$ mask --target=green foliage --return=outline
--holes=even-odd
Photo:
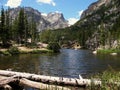
[[[33,20],[34,16],[34,14],[31,19],[31,20],[28,21],[27,16],[24,12],[24,8],[21,8],[19,13],[15,20],[13,21],[10,19],[9,14],[9,10],[7,10],[5,11],[2,7],[1,11],[1,15],[0,20],[1,20],[0,27],[0,40],[4,46],[10,43],[10,41],[14,41],[20,44],[22,43],[23,44],[27,46],[29,46],[27,42],[30,38],[33,44],[36,43],[40,38],[40,41],[45,43],[54,42],[59,42],[60,45],[67,44],[70,42],[77,41],[81,46],[82,47],[87,47],[86,42],[88,39],[95,38],[94,34],[95,33],[97,32],[99,36],[100,37],[95,39],[98,39],[100,41],[98,42],[94,42],[100,44],[97,46],[101,45],[104,46],[109,44],[110,47],[111,45],[111,43],[115,40],[120,40],[120,19],[119,12],[108,14],[104,13],[106,12],[110,13],[109,12],[111,8],[116,6],[112,4],[108,5],[103,5],[96,11],[88,15],[84,18],[83,18],[74,25],[70,27],[63,29],[52,30],[48,30],[42,31],[39,35],[37,30],[37,26],[36,22]],[[108,24],[107,23],[115,16],[119,17],[114,21],[114,25],[113,28],[106,28],[103,26]],[[119,4],[120,1],[118,0],[114,0],[115,4]],[[98,20],[97,17],[93,19],[94,16],[98,16]],[[100,28],[98,27],[99,25],[100,27]],[[32,46],[31,44],[30,46]],[[95,19],[97,20],[94,20]]]
[[[29,26],[30,34],[29,35],[31,39],[31,42],[34,43],[37,41],[38,35],[37,25],[33,19],[32,19],[30,23],[29,22]]]
[[[18,16],[18,40],[19,38],[18,42],[21,43],[24,38],[25,32],[25,20],[24,22],[25,18],[24,10],[25,9],[21,8]]]
[[[117,72],[112,69],[103,72],[102,74],[99,74],[91,78],[96,78],[98,79],[101,80],[102,84],[100,86],[95,86],[95,85],[91,86],[90,88],[91,88],[90,90],[119,90],[120,89],[120,84],[119,83],[120,82],[120,72]],[[92,88],[91,87],[92,87]]]
[[[41,54],[48,53],[53,53],[52,50],[34,50],[29,53],[37,54]]]
[[[100,54],[105,54],[116,53],[120,53],[120,50],[118,49],[103,49],[101,50],[97,50],[97,53]]]
[[[31,39],[33,44],[34,43],[37,41],[38,35],[37,29],[36,22],[33,21],[33,19],[28,21],[27,15],[24,12],[24,8],[20,8],[20,12],[19,12],[17,17],[16,17],[14,21],[9,15],[10,9],[6,10],[5,11],[3,7],[2,7],[0,15],[0,22],[1,20],[0,25],[0,41],[3,47],[7,48],[11,46],[11,44],[14,44],[11,42],[15,42],[15,43],[27,45],[28,39]]]
[[[29,48],[37,48],[37,44],[35,43],[26,43],[26,46]]]
[[[65,29],[57,29],[57,30],[46,30],[40,33],[40,41],[45,43],[49,43],[49,42],[59,42],[60,45],[66,44],[69,43],[70,41],[78,41],[79,42],[83,40],[85,41],[84,38],[81,37],[86,35],[83,35],[83,33],[85,34],[86,32],[84,32],[78,29],[78,27],[65,28]],[[83,39],[81,40],[81,38]],[[73,29],[75,29],[73,30]],[[83,42],[84,43],[84,42]]]
[[[6,9],[6,12],[3,7],[1,10],[1,16],[0,14],[1,18],[0,21],[1,19],[0,26],[0,38],[2,42],[3,47],[8,47],[11,45],[9,44],[10,38],[9,39],[10,34],[9,36],[10,30],[10,26],[9,17],[9,13]]]
[[[47,47],[49,50],[53,50],[54,53],[60,52],[60,45],[56,42],[50,42]]]
[[[18,48],[16,47],[12,47],[8,49],[8,52],[13,55],[19,54],[20,52]]]
[[[7,51],[0,51],[0,54],[7,56],[11,56],[11,54]]]

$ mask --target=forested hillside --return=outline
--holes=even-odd
[[[74,25],[70,27],[56,31],[51,32],[51,31],[46,31],[46,33],[44,32],[41,36],[42,38],[44,37],[43,41],[51,41],[53,40],[58,41],[62,44],[67,44],[68,46],[71,45],[72,42],[79,42],[82,48],[83,47],[94,50],[94,49],[103,48],[107,49],[111,48],[116,49],[116,48],[120,48],[120,1],[118,0],[100,0],[90,5],[87,10],[84,11],[82,15],[80,20]],[[52,35],[47,33],[51,33],[50,32],[52,33]],[[50,40],[45,40],[48,39]]]
[[[10,11],[9,9],[5,10],[4,9],[3,7],[1,10],[0,26],[0,46],[4,47],[7,48],[5,47],[9,47],[13,44],[22,44],[27,45],[28,39],[30,39],[32,43],[35,43],[37,41],[38,37],[38,31],[36,27],[36,23],[33,19],[32,17],[28,22],[27,16],[24,12],[24,8],[21,8],[19,14],[18,12],[18,16],[13,20],[10,16]]]
[[[38,33],[39,29],[38,27],[37,29],[38,21],[36,24],[36,20],[33,13],[30,19],[25,10],[25,8],[21,8],[17,16],[13,20],[12,14],[13,16],[16,15],[11,13],[16,10],[11,9],[5,10],[2,8],[1,12],[0,32],[0,37],[1,45],[6,46],[12,42],[23,43],[27,45],[27,42],[30,38],[33,43],[39,40],[40,41],[45,43],[54,42],[58,42],[61,46],[71,48],[77,43],[78,46],[79,44],[81,48],[87,48],[93,50],[100,48],[108,49],[110,48],[115,49],[119,49],[120,47],[120,1],[118,0],[98,0],[97,2],[93,3],[89,6],[87,10],[84,11],[82,15],[80,20],[75,24],[71,26],[64,29],[51,30],[51,28],[47,28],[47,29]],[[54,19],[55,21],[55,25],[56,27],[60,26],[56,24],[56,20],[55,19],[56,15],[62,18],[57,21],[59,21],[64,20],[63,16],[62,16],[58,14],[53,15],[51,12],[47,17],[42,18],[42,20],[45,19],[52,23]],[[51,17],[52,15],[52,18],[48,18]]]

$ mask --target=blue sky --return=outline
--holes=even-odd
[[[0,0],[0,6],[2,5],[6,7],[8,6],[12,8],[14,8],[20,6],[29,7],[33,7],[33,8],[38,10],[43,13],[44,13],[44,15],[50,12],[58,12],[63,13],[63,14],[65,18],[66,19],[72,24],[73,24],[78,20],[80,19],[80,16],[83,11],[83,10],[87,9],[88,6],[92,3],[98,0]]]

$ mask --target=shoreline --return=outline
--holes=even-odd
[[[42,54],[51,53],[55,53],[53,51],[45,48],[35,48],[21,47],[14,47],[18,50],[10,50],[12,51],[8,50],[11,48],[5,49],[0,49],[0,55],[10,56],[15,55],[16,55],[19,54],[17,55],[22,54]]]
[[[93,54],[109,54],[114,56],[120,54],[120,50],[118,49],[100,49],[93,51]]]

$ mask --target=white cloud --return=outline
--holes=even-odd
[[[80,18],[84,10],[79,11],[77,12],[77,16],[73,18],[69,18],[68,20],[69,26],[73,25],[74,24],[79,20],[80,20]]]
[[[9,7],[13,8],[17,7],[21,5],[22,0],[8,0],[6,4],[5,5],[5,6],[9,6]]]
[[[57,13],[61,13],[63,12],[57,11],[54,12]]]
[[[69,18],[68,20],[69,26],[70,26],[76,23],[79,19],[75,18]]]
[[[79,16],[80,18],[84,10],[82,10],[78,12]]]
[[[56,6],[56,3],[52,0],[37,0],[37,2],[47,4],[49,4],[53,6]]]
[[[41,15],[46,17],[47,15],[47,13],[41,13]]]

